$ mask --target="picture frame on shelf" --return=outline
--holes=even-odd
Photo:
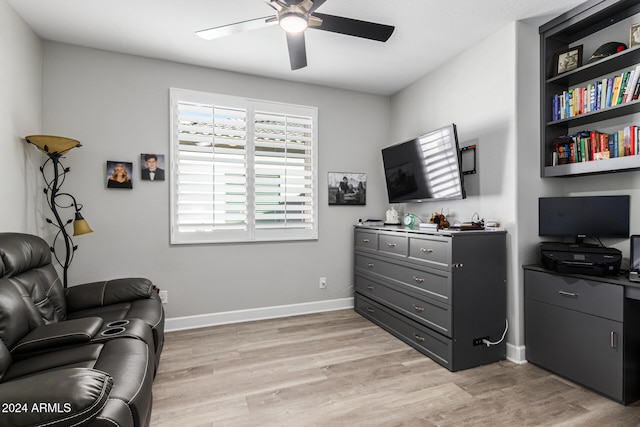
[[[630,26],[629,35],[629,48],[640,46],[640,23],[636,23]]]
[[[572,47],[556,53],[554,60],[554,75],[559,75],[573,70],[578,68],[582,65],[583,57],[583,44],[578,46]]]

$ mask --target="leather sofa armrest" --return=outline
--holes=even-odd
[[[86,368],[64,368],[0,383],[0,425],[5,426],[66,426],[83,424],[95,418],[106,404],[113,385],[113,378],[102,371]]]
[[[143,278],[124,278],[100,282],[96,282],[69,287],[66,291],[66,295],[67,309],[71,312],[114,304],[134,301],[140,299],[148,299],[155,290],[151,281]]]
[[[22,356],[33,355],[40,352],[77,345],[89,342],[100,330],[103,324],[103,320],[98,317],[87,317],[39,326],[31,331],[14,345],[10,350],[12,357],[19,360]]]

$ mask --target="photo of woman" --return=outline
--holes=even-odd
[[[132,181],[130,177],[132,169],[132,163],[128,162],[107,161],[107,188],[115,188],[132,189]]]

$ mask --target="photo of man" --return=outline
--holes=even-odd
[[[160,181],[165,181],[164,160],[164,155],[148,154],[143,153],[141,156],[141,180]]]

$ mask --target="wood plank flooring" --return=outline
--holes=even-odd
[[[506,361],[453,373],[437,364],[351,310],[333,312],[167,333],[160,367],[154,383],[154,403],[151,425],[188,427],[209,426],[493,426],[640,426],[640,402],[625,407],[529,364],[519,365]]]

